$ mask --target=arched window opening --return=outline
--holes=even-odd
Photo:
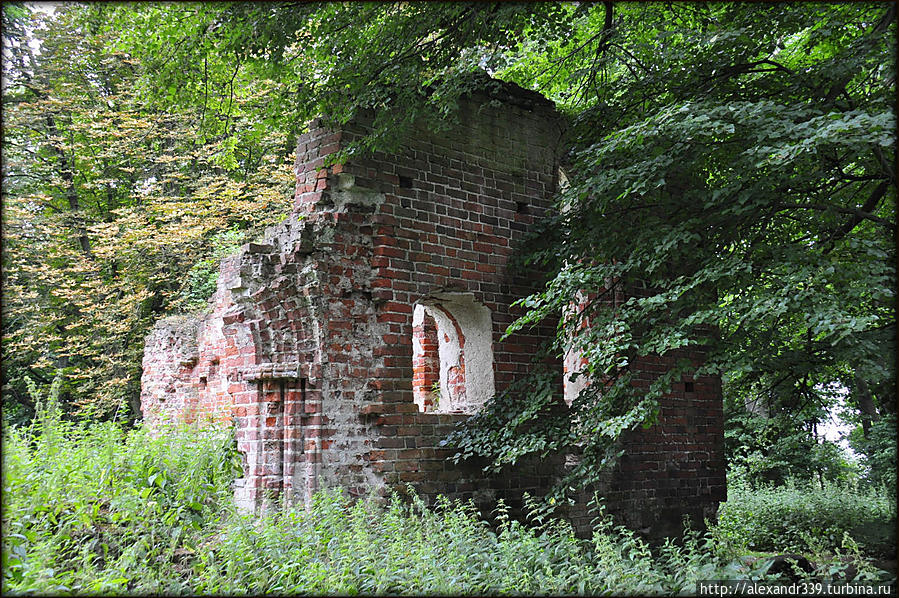
[[[474,413],[495,393],[492,341],[492,322],[489,309],[474,300],[471,294],[445,293],[424,300],[415,306],[413,314],[413,394],[415,402],[423,412],[441,412]]]

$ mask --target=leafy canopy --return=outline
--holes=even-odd
[[[113,36],[102,31],[99,11],[93,6],[63,5],[50,14],[7,3],[4,10],[3,181],[3,387],[5,415],[27,414],[35,408],[26,384],[33,380],[45,385],[62,374],[62,400],[67,411],[86,411],[102,416],[137,414],[143,340],[154,320],[167,310],[203,308],[215,283],[204,261],[274,221],[289,204],[293,181],[284,135],[277,132],[237,139],[224,128],[197,130],[204,117],[219,122],[230,119],[234,129],[246,130],[245,96],[235,101],[226,120],[220,110],[149,106],[141,97],[144,66],[136,56],[113,49]],[[228,239],[224,231],[235,231],[236,239]]]
[[[662,380],[648,393],[639,393],[626,382],[631,358],[699,346],[709,349],[708,362],[694,373],[722,374],[730,403],[759,400],[771,412],[785,412],[805,435],[806,450],[817,443],[816,427],[834,401],[828,386],[868,387],[880,413],[894,410],[895,300],[895,62],[895,6],[878,4],[657,5],[623,6],[617,18],[607,4],[601,29],[598,10],[572,19],[585,28],[571,40],[562,40],[536,61],[529,60],[536,47],[525,47],[505,71],[537,82],[571,108],[573,119],[570,186],[560,197],[561,210],[543,226],[541,247],[528,259],[555,272],[546,289],[522,302],[531,310],[515,327],[563,312],[585,291],[608,295],[646,284],[649,296],[590,304],[575,317],[562,319],[554,346],[558,354],[573,347],[587,358],[587,374],[612,382],[607,388],[587,390],[562,417],[572,440],[608,436],[609,409],[621,398],[619,413],[630,422],[652,412],[670,380]],[[595,460],[585,459],[572,478],[592,478]],[[562,448],[547,436],[546,448]]]

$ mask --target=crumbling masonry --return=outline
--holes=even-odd
[[[511,303],[534,290],[534,281],[506,269],[512,253],[548,208],[559,181],[559,150],[562,132],[553,105],[538,94],[494,81],[489,92],[475,93],[462,104],[460,122],[449,131],[434,134],[421,125],[395,155],[378,154],[327,168],[325,158],[359,136],[363,123],[330,132],[314,123],[298,142],[296,165],[297,187],[293,211],[283,223],[269,230],[262,244],[249,244],[222,262],[217,290],[205,315],[161,320],[146,341],[141,409],[147,422],[212,420],[235,423],[238,447],[246,460],[235,498],[246,508],[264,508],[277,498],[302,503],[318,488],[340,485],[353,495],[412,484],[426,500],[440,493],[474,500],[485,506],[501,496],[515,505],[524,492],[543,493],[556,481],[561,463],[528,462],[488,477],[477,463],[454,464],[439,441],[495,393],[529,370],[537,345],[555,332],[552,324],[502,339],[503,333],[518,314]],[[625,455],[601,490],[608,509],[632,527],[657,535],[671,532],[687,513],[700,521],[713,514],[725,494],[720,381],[711,377],[685,380],[662,402],[660,423],[648,430],[631,433],[624,439]],[[634,364],[635,384],[645,386],[672,365],[673,358],[644,358]],[[580,532],[588,529],[590,516],[580,502],[568,515]],[[705,355],[695,351],[683,355],[700,364]],[[566,367],[576,369],[577,360],[566,359]]]

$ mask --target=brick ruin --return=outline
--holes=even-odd
[[[551,101],[514,85],[494,83],[462,102],[458,124],[437,134],[422,123],[394,155],[378,153],[328,167],[326,157],[360,136],[364,122],[333,132],[314,122],[297,143],[295,208],[285,221],[222,262],[217,290],[203,315],[173,317],[159,322],[146,340],[141,406],[147,425],[174,420],[233,422],[245,476],[236,483],[235,498],[246,509],[265,509],[278,499],[303,504],[319,488],[339,485],[353,495],[411,485],[428,501],[438,494],[475,501],[486,508],[499,497],[518,505],[524,492],[543,494],[555,481],[563,461],[530,461],[488,476],[479,463],[454,464],[440,441],[495,393],[529,371],[537,345],[555,332],[554,322],[504,339],[502,334],[519,314],[511,303],[535,290],[535,280],[507,268],[511,256],[537,220],[549,209],[560,179],[561,122]],[[718,378],[686,379],[662,401],[660,423],[624,437],[625,456],[599,490],[609,509],[627,525],[658,536],[676,531],[686,513],[698,521],[713,515],[725,494],[722,402]],[[672,358],[643,358],[634,364],[636,385],[646,385],[674,363]],[[578,530],[587,533],[590,519],[583,497],[567,514]],[[694,350],[686,355],[698,365],[705,356]],[[563,363],[557,362],[561,398]],[[565,366],[575,369],[577,360],[568,356]],[[568,382],[567,395],[578,389]]]

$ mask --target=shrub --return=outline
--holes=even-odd
[[[725,426],[725,457],[732,470],[739,469],[742,479],[753,486],[769,484],[782,485],[791,479],[826,480],[836,483],[851,483],[858,478],[858,465],[835,443],[820,440],[808,430],[796,427],[794,419],[783,414],[768,417],[739,412],[728,414]]]
[[[127,432],[114,422],[87,425],[63,421],[53,402],[39,409],[31,427],[5,430],[3,457],[3,589],[19,592],[119,592],[136,589],[146,592],[178,591],[177,577],[171,573],[183,556],[196,549],[210,529],[214,529],[226,512],[224,506],[230,502],[233,470],[230,435],[226,431],[173,429],[154,437],[141,428]]]
[[[761,488],[752,490],[745,486],[731,486],[727,500],[719,509],[717,531],[720,537],[750,550],[782,552],[817,552],[822,549],[834,552],[842,546],[845,533],[854,539],[862,551],[871,555],[893,555],[896,547],[896,502],[886,491],[874,489],[863,491],[851,487],[826,484],[821,488],[801,488],[793,485],[777,488]]]
[[[862,426],[858,426],[850,435],[850,444],[857,453],[861,454],[865,472],[864,478],[867,483],[884,485],[890,494],[895,495],[897,475],[896,416],[892,414],[883,416],[877,421],[871,424],[867,437],[863,433]]]
[[[39,409],[31,427],[7,430],[3,460],[3,591],[9,593],[266,594],[673,594],[694,592],[697,579],[758,579],[764,577],[764,563],[721,549],[757,531],[737,525],[760,500],[748,494],[725,507],[717,539],[688,531],[682,544],[670,542],[654,551],[638,536],[600,516],[591,542],[577,539],[568,523],[553,519],[531,502],[531,526],[514,520],[501,502],[493,514],[494,526],[488,525],[472,505],[441,499],[427,506],[411,492],[411,500],[369,498],[352,501],[337,489],[319,491],[307,507],[285,508],[258,518],[234,513],[231,486],[236,464],[232,437],[225,430],[173,428],[155,436],[142,429],[126,431],[114,423],[88,425],[63,421],[52,401]]]

